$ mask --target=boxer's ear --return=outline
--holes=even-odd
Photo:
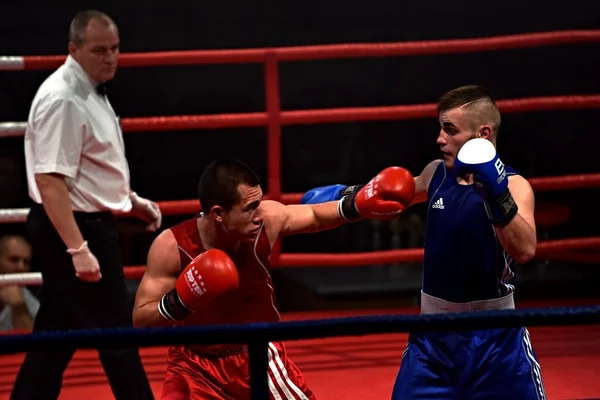
[[[211,213],[214,217],[217,222],[222,222],[223,220],[223,209],[222,207],[217,205],[218,206],[213,206],[211,209]]]
[[[491,139],[492,130],[490,126],[488,125],[482,125],[479,130],[478,135],[479,138],[481,138],[489,140]]]

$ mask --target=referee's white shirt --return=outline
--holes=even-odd
[[[29,194],[33,201],[41,205],[42,201],[34,176],[38,173],[58,173],[64,175],[73,210],[87,212],[110,211],[114,213],[129,211],[132,207],[130,197],[130,175],[125,153],[122,133],[119,120],[106,97],[96,93],[96,84],[88,76],[75,59],[68,55],[66,62],[47,78],[38,89],[31,106],[25,136],[25,146],[26,168]]]

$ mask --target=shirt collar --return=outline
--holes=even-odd
[[[88,87],[93,90],[96,91],[99,85],[96,81],[89,77],[89,76],[83,69],[79,63],[70,55],[68,55],[65,64],[68,69],[82,82]]]

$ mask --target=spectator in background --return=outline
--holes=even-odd
[[[27,288],[20,285],[8,285],[6,286],[0,286],[0,331],[21,330],[31,330],[33,327],[33,323],[39,308],[39,301]],[[0,238],[0,274],[26,273],[30,271],[31,247],[27,240],[19,235],[5,235]]]
[[[29,195],[33,201],[27,221],[34,253],[39,262],[43,283],[40,308],[32,331],[132,327],[132,306],[128,296],[118,235],[114,215],[131,211],[148,223],[149,232],[161,226],[161,213],[156,203],[140,197],[131,190],[129,170],[119,121],[107,97],[105,83],[113,79],[117,66],[120,40],[117,26],[109,16],[97,11],[82,11],[75,16],[70,25],[68,49],[69,54],[64,64],[42,83],[32,102],[25,137],[25,154]],[[76,349],[33,350],[28,352],[15,382],[12,399],[57,399],[60,393],[63,375]],[[153,394],[137,348],[120,349],[98,348],[99,356],[115,397],[119,400],[152,399]]]

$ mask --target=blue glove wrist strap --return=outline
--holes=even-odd
[[[505,193],[495,198],[491,198],[487,201],[494,224],[501,226],[506,226],[516,215],[518,211],[518,207],[508,189]]]

